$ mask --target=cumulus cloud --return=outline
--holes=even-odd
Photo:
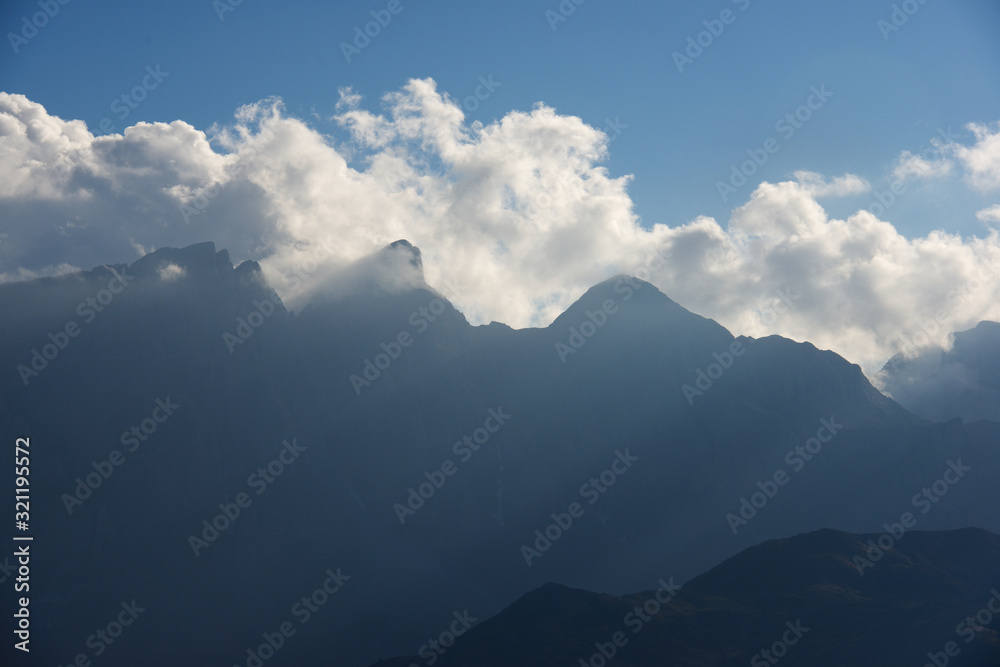
[[[897,160],[892,172],[894,177],[899,180],[904,181],[911,179],[930,179],[945,176],[952,172],[953,162],[947,158],[928,159],[904,150]]]
[[[257,259],[276,290],[294,309],[347,274],[351,263],[403,237],[421,249],[427,282],[445,293],[473,322],[502,321],[516,327],[546,325],[592,285],[616,273],[633,273],[651,282],[679,303],[742,334],[777,333],[835,350],[871,371],[908,345],[946,344],[947,332],[967,328],[982,319],[999,319],[1000,235],[966,239],[937,231],[917,240],[904,238],[892,225],[863,210],[842,220],[831,218],[816,199],[865,192],[869,184],[851,173],[829,180],[817,173],[797,172],[793,181],[760,184],[724,226],[710,217],[643,227],[634,212],[626,176],[614,176],[603,166],[610,138],[581,120],[544,105],[509,113],[491,124],[467,123],[461,106],[429,80],[414,80],[367,109],[357,93],[344,89],[335,117],[347,139],[338,144],[300,119],[285,115],[280,100],[271,99],[241,108],[230,126],[201,131],[182,121],[134,125],[121,134],[94,137],[82,122],[61,120],[21,95],[0,95],[0,218],[9,222],[0,249],[0,280],[12,280],[104,263],[130,261],[149,249],[213,240],[236,259]],[[954,153],[973,175],[995,173],[976,155],[989,154],[990,136],[978,134],[970,153]]]
[[[965,180],[975,188],[983,192],[1000,189],[1000,121],[991,128],[988,124],[969,123],[966,127],[975,137],[975,142],[971,145],[962,144],[950,131],[938,131],[945,141],[938,137],[933,138],[920,154],[903,151],[897,159],[892,174],[898,180],[939,178],[950,174],[956,165],[963,167]]]
[[[1000,204],[998,204],[985,209],[981,210],[976,213],[977,219],[985,223],[1000,223]]]
[[[828,181],[819,173],[799,170],[794,173],[795,178],[802,188],[812,196],[817,198],[830,197],[842,197],[866,192],[870,190],[870,186],[867,181],[858,176],[851,174],[846,174]]]
[[[953,149],[956,156],[966,169],[966,178],[973,186],[982,191],[989,191],[1000,189],[1000,122],[997,122],[991,131],[990,126],[972,123],[966,127],[976,136],[976,143],[972,146],[966,146],[959,144],[954,144]]]

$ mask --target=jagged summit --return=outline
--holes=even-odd
[[[409,262],[411,266],[420,271],[422,276],[423,269],[422,262],[422,257],[420,249],[404,239],[400,239],[390,244],[381,250],[380,253],[404,252],[410,254]]]
[[[140,258],[130,265],[129,270],[137,276],[153,275],[163,271],[167,267],[172,265],[189,272],[216,272],[220,270],[232,270],[232,263],[228,251],[224,249],[217,251],[214,242],[208,241],[180,248],[168,247],[162,247]]]

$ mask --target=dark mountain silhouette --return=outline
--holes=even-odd
[[[494,617],[483,620],[444,650],[426,649],[440,667],[540,667],[556,664],[609,664],[632,667],[660,665],[768,665],[778,661],[818,667],[842,665],[874,666],[928,663],[936,656],[937,664],[1000,665],[1000,633],[997,626],[980,625],[973,618],[983,609],[1000,609],[1000,570],[1000,536],[976,528],[956,531],[908,533],[863,577],[851,561],[879,537],[825,530],[767,542],[743,551],[669,595],[670,580],[659,589],[618,597],[549,584],[529,592]],[[375,667],[402,667],[429,662],[416,656],[379,662]]]
[[[691,313],[645,282],[621,275],[593,287],[547,328],[515,330],[498,323],[476,327],[423,280],[418,249],[400,241],[344,273],[339,284],[317,288],[308,305],[289,313],[252,261],[236,266],[210,243],[157,251],[135,262],[52,279],[1,286],[0,415],[10,436],[33,438],[32,523],[47,546],[36,554],[39,656],[65,662],[87,649],[86,640],[124,600],[147,604],[143,617],[107,652],[123,664],[245,665],[263,637],[288,620],[297,628],[274,659],[285,664],[362,664],[412,651],[448,627],[457,611],[485,619],[545,582],[619,593],[641,589],[662,576],[682,582],[761,541],[827,527],[869,533],[911,511],[921,531],[977,526],[1000,532],[995,505],[1000,423],[927,424],[872,388],[858,367],[830,352],[780,338],[737,338],[716,323]],[[302,626],[291,610],[339,568],[351,578]],[[942,488],[923,514],[912,500],[959,462],[970,471]]]

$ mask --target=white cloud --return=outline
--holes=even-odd
[[[176,280],[185,276],[186,270],[182,267],[174,263],[170,263],[160,267],[157,271],[159,278],[163,281],[171,281]]]
[[[965,168],[967,173],[966,178],[975,188],[985,192],[1000,189],[1000,121],[992,129],[987,125],[971,123],[967,127],[976,136],[976,142],[974,146],[953,145],[953,151]]]
[[[976,213],[977,219],[985,223],[1000,223],[1000,204],[998,204],[985,209],[981,210]]]
[[[828,181],[819,173],[799,170],[794,173],[794,177],[801,187],[812,196],[817,198],[830,197],[842,197],[866,192],[870,190],[870,186],[867,181],[853,174],[846,174]]]
[[[938,131],[947,141],[935,137],[930,141],[927,148],[918,155],[904,150],[897,159],[891,175],[899,180],[939,178],[951,174],[956,164],[964,168],[964,179],[975,188],[983,192],[1000,189],[1000,121],[991,128],[988,124],[969,123],[966,127],[975,136],[975,143],[966,146],[950,132]]]
[[[949,174],[954,166],[951,160],[945,157],[941,157],[934,159],[926,159],[919,155],[914,154],[908,151],[903,151],[897,160],[892,173],[897,180],[905,181],[913,178],[924,179],[938,178]],[[940,155],[940,150],[936,151]]]
[[[403,237],[422,249],[428,284],[443,289],[472,322],[502,321],[516,327],[547,324],[592,285],[618,272],[640,273],[681,304],[740,333],[777,333],[835,350],[872,371],[905,346],[929,321],[936,326],[931,342],[945,343],[948,331],[966,328],[983,319],[1000,319],[1000,306],[993,297],[1000,287],[1000,233],[968,239],[937,232],[912,240],[867,212],[832,220],[816,199],[864,192],[868,183],[849,174],[828,181],[818,173],[798,172],[795,181],[761,184],[724,226],[706,216],[675,226],[641,226],[627,192],[629,177],[614,177],[601,165],[610,140],[600,131],[544,105],[510,113],[490,125],[467,124],[461,106],[426,80],[415,80],[383,98],[380,112],[363,109],[360,97],[345,89],[336,117],[351,135],[347,145],[336,145],[300,120],[285,116],[279,100],[267,100],[239,109],[232,127],[201,132],[183,121],[133,125],[122,134],[94,138],[80,121],[62,121],[20,95],[0,95],[0,218],[12,221],[0,249],[0,280],[22,279],[31,274],[134,259],[143,250],[212,240],[236,259],[256,258],[280,295],[294,307],[331,282],[347,264]],[[796,296],[792,308],[777,317],[762,317],[789,288]],[[977,135],[976,156],[990,138]],[[982,165],[970,152],[963,164]]]
[[[58,276],[80,271],[80,268],[64,263],[56,265],[49,265],[41,267],[37,270],[20,267],[13,271],[4,271],[0,272],[0,283],[25,281]]]

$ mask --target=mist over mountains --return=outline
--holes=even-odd
[[[949,331],[966,329],[985,319],[1000,322],[1000,307],[992,296],[1000,290],[1000,236],[994,192],[1000,191],[1000,124],[967,108],[939,129],[920,124],[880,148],[875,165],[856,157],[825,165],[780,154],[759,170],[747,152],[768,155],[756,142],[769,119],[736,114],[745,137],[712,158],[689,149],[686,156],[707,161],[697,179],[686,168],[664,180],[647,176],[674,162],[655,159],[640,174],[618,162],[621,149],[659,140],[660,113],[647,131],[626,133],[602,122],[609,110],[572,116],[537,97],[502,105],[482,120],[469,116],[449,83],[405,73],[378,92],[335,88],[328,129],[277,96],[260,99],[258,90],[232,97],[210,125],[180,109],[109,134],[78,117],[79,106],[52,107],[47,99],[0,91],[0,217],[7,222],[0,248],[0,282],[62,274],[164,247],[184,247],[210,238],[237,259],[254,259],[290,309],[304,308],[320,285],[338,285],[334,267],[361,260],[386,241],[405,237],[423,248],[429,284],[445,292],[472,324],[501,321],[518,328],[548,325],[587,289],[616,272],[642,278],[694,312],[711,317],[735,333],[757,336],[777,334],[838,352],[872,375],[910,340],[926,335],[922,322],[940,317],[932,342],[945,345]],[[894,191],[937,187],[946,171],[954,187],[950,213],[917,223],[931,208]],[[672,197],[673,205],[654,214],[640,191],[656,183],[686,181],[697,195]],[[734,171],[747,182],[724,199],[712,184],[724,185]],[[323,257],[316,273],[296,284],[297,268]],[[901,128],[892,123],[878,136],[884,140]],[[836,109],[843,93],[838,92],[823,109]],[[498,91],[528,93],[509,83]]]
[[[839,624],[864,597],[890,609],[931,603],[896,586],[899,562],[909,567],[932,552],[953,577],[923,569],[915,581],[933,581],[947,620],[966,603],[990,598],[990,559],[1000,527],[996,509],[1000,422],[986,420],[999,376],[995,323],[956,336],[955,348],[932,374],[917,360],[901,364],[885,385],[909,410],[875,389],[856,364],[804,342],[739,336],[677,304],[649,283],[622,274],[595,285],[546,328],[513,329],[498,322],[475,327],[423,278],[420,250],[401,240],[350,269],[337,291],[317,292],[303,308],[289,312],[253,261],[234,266],[212,243],[157,250],[134,263],[0,287],[5,324],[0,330],[0,414],[10,433],[32,438],[38,584],[33,585],[39,654],[57,664],[107,654],[108,664],[253,665],[263,641],[276,653],[267,664],[366,665],[384,658],[413,654],[464,618],[480,623],[507,608],[499,628],[516,627],[523,609],[551,609],[551,619],[582,605],[606,621],[565,625],[566,647],[593,648],[625,604],[612,599],[651,590],[659,580],[691,582],[693,598],[661,618],[630,664],[650,664],[661,649],[684,660],[750,660],[748,651],[778,617],[835,598]],[[719,578],[719,564],[747,573],[802,561],[820,552],[805,601],[793,586],[776,602],[763,591],[737,592],[744,575]],[[113,644],[89,639],[131,601],[144,610]],[[947,377],[976,370],[952,405],[926,399],[926,393],[955,388]],[[790,550],[762,563],[755,545],[804,533]],[[698,654],[696,646],[716,647],[729,622],[742,629],[731,654]],[[721,625],[687,618],[724,598],[732,612]],[[970,527],[981,530],[960,533],[975,566],[960,561],[950,532]],[[891,544],[884,559],[873,560],[869,539]],[[519,664],[468,660],[443,654],[440,664]],[[697,588],[697,575],[714,576],[717,587]],[[887,637],[906,637],[904,617]],[[942,420],[919,407],[937,402]],[[803,655],[820,655],[821,641]]]
[[[892,357],[877,377],[885,391],[917,415],[935,422],[959,417],[968,422],[983,419],[1000,420],[1000,323],[984,321],[972,329],[954,334],[951,348],[947,350],[934,346],[909,359],[902,354]]]

